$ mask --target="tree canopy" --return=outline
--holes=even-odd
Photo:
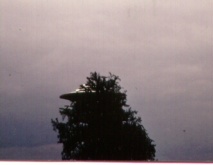
[[[136,116],[137,112],[132,110],[130,106],[127,104],[126,91],[123,91],[119,84],[120,78],[110,73],[109,76],[102,76],[94,71],[88,78],[87,76],[87,81],[85,85],[80,85],[80,89],[81,93],[76,93],[76,97],[71,98],[71,104],[60,109],[60,113],[62,117],[62,121],[57,120],[59,119],[52,120],[53,129],[58,132],[58,142],[63,144],[62,157],[63,160],[154,160],[155,156],[155,146],[152,139],[149,138],[146,130],[141,123],[141,118]]]

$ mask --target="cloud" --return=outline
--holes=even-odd
[[[43,160],[47,161],[48,160],[54,161],[55,160],[61,160],[61,155],[60,155],[62,147],[61,145],[57,144],[49,144],[51,145],[47,145],[32,147],[16,147],[4,148],[0,148],[0,158],[1,160],[20,161],[20,160],[23,161],[29,160],[27,161]]]
[[[59,116],[57,108],[70,103],[59,99],[59,95],[77,89],[81,83],[85,83],[87,77],[91,71],[97,71],[104,75],[111,72],[121,77],[121,85],[127,90],[128,104],[138,111],[150,136],[157,143],[157,155],[159,159],[171,160],[196,159],[208,159],[211,154],[212,136],[210,132],[212,120],[212,69],[213,64],[212,49],[212,0],[193,0],[173,2],[169,1],[128,1],[79,1],[35,1],[1,1],[1,35],[0,39],[1,45],[0,76],[1,80],[0,89],[0,113],[1,123],[0,130],[1,134],[0,145],[6,147],[22,146],[26,147],[56,142],[56,134],[52,131],[50,119]],[[196,146],[194,152],[188,152],[192,146]],[[206,155],[202,155],[206,149]],[[182,130],[187,130],[184,134]],[[27,134],[23,138],[22,134]],[[170,151],[175,148],[175,152]],[[28,142],[24,144],[27,138]]]

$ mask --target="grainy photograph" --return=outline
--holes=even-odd
[[[213,0],[180,0],[176,1],[166,0],[27,0],[0,0],[0,161],[122,161],[141,162],[145,161],[158,162],[213,162],[213,29]]]

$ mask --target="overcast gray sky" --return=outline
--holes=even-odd
[[[156,158],[162,161],[196,161],[213,160],[213,134],[212,130],[213,116],[213,43],[213,0],[180,0],[176,1],[166,0],[92,0],[88,1],[82,0],[15,0],[0,0],[0,136],[0,160],[60,160],[61,145],[57,145],[57,135],[52,129],[50,118],[60,117],[58,108],[70,103],[59,99],[59,95],[75,90],[81,84],[86,82],[86,78],[92,71],[96,71],[105,76],[110,72],[121,77],[121,86],[127,90],[128,103],[133,109],[137,110],[142,119],[142,123],[150,136],[156,143]]]

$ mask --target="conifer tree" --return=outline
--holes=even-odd
[[[87,79],[86,85],[80,85],[79,92],[72,96],[70,106],[65,106],[64,108],[60,108],[60,113],[62,117],[62,121],[57,120],[59,119],[52,120],[53,129],[58,132],[58,142],[63,144],[62,159],[65,160],[154,160],[155,156],[155,146],[152,139],[149,138],[147,133],[141,122],[141,118],[136,116],[137,112],[132,110],[130,106],[127,103],[125,90],[124,92],[119,84],[120,78],[110,73],[108,77],[102,76],[95,72],[94,71]]]

